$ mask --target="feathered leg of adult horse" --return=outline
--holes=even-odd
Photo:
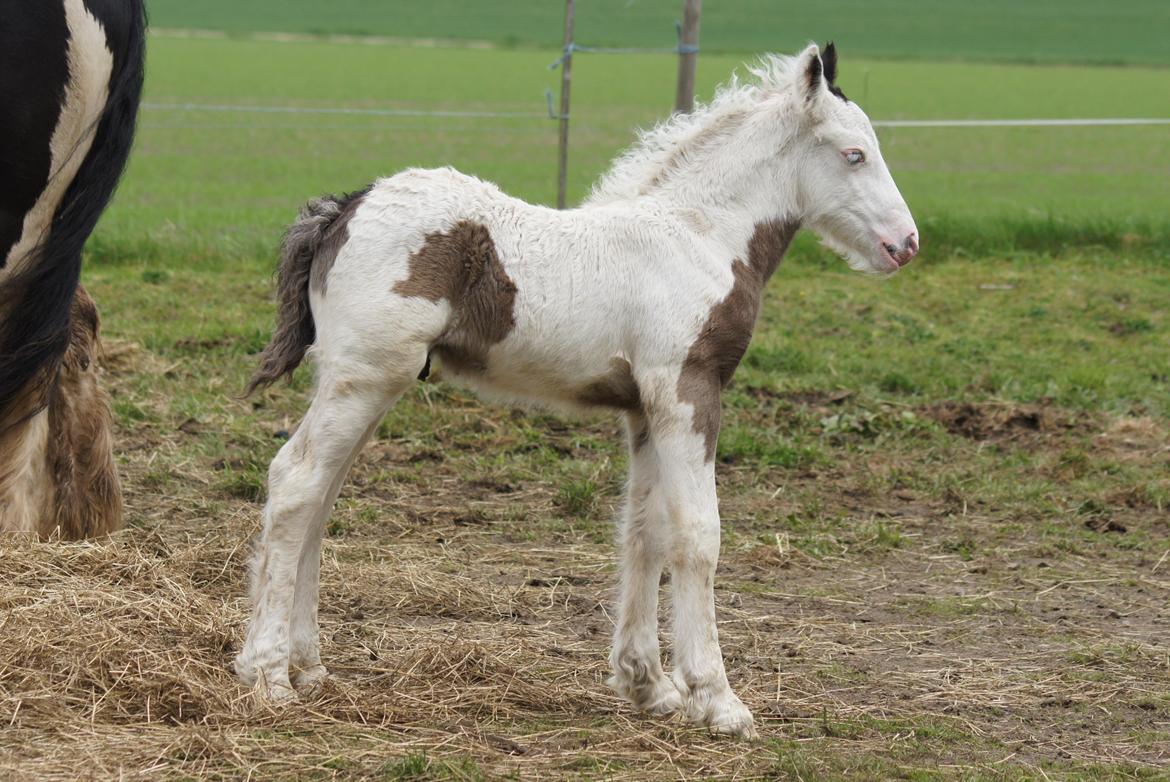
[[[272,463],[264,526],[254,562],[252,620],[235,668],[242,679],[283,700],[323,676],[317,628],[318,565],[322,530],[345,474],[385,410],[436,357],[446,372],[499,394],[579,408],[610,408],[627,414],[632,470],[621,536],[621,589],[612,655],[612,687],[636,706],[660,714],[677,711],[719,733],[754,735],[753,716],[729,686],[718,639],[713,591],[720,536],[715,474],[720,395],[747,348],[766,284],[799,227],[809,227],[860,271],[889,274],[911,260],[918,247],[913,220],[886,168],[869,121],[834,85],[835,50],[810,47],[796,58],[767,57],[754,71],[756,83],[728,85],[710,106],[652,130],[614,166],[582,208],[558,212],[509,198],[492,185],[450,170],[408,170],[344,198],[326,198],[310,204],[286,236],[280,270],[278,327],[249,390],[292,373],[311,347],[319,376],[308,416]],[[667,678],[658,647],[658,582],[664,566],[671,571],[674,672]]]
[[[121,526],[121,496],[113,459],[108,401],[96,381],[98,313],[79,284],[82,248],[113,192],[130,150],[142,84],[145,17],[141,0],[0,0],[0,225],[0,531],[73,538],[106,533]]]

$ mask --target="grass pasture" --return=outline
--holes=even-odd
[[[323,43],[181,39],[153,38],[146,98],[152,106],[198,105],[427,111],[489,111],[535,115],[521,118],[393,117],[147,109],[129,175],[95,239],[93,253],[103,260],[190,257],[252,257],[268,253],[300,203],[320,193],[353,189],[407,166],[450,165],[496,182],[518,197],[547,204],[555,199],[556,124],[542,117],[545,88],[556,84],[549,52],[460,49],[420,49]],[[882,129],[883,151],[922,229],[926,256],[1059,249],[1064,243],[1170,254],[1170,230],[1165,183],[1170,177],[1170,132],[1156,127]],[[842,86],[878,119],[1170,116],[1170,72],[1160,69],[901,63],[849,59],[842,64]],[[575,72],[569,200],[579,200],[617,152],[632,142],[632,129],[662,119],[672,99],[675,62],[667,56],[583,57]],[[707,95],[749,57],[737,55],[702,58],[699,73],[700,90]]]
[[[1096,256],[1062,262],[1001,259],[925,264],[881,285],[809,261],[789,265],[773,281],[759,335],[727,396],[718,465],[725,533],[716,593],[730,678],[760,720],[761,740],[736,743],[630,713],[603,686],[613,590],[612,527],[625,461],[618,423],[605,417],[579,422],[490,406],[441,381],[420,385],[395,407],[361,457],[329,526],[323,578],[324,656],[338,680],[302,704],[275,712],[253,703],[228,670],[245,621],[244,559],[257,525],[267,463],[303,409],[308,376],[252,402],[234,399],[269,328],[269,285],[260,262],[215,269],[90,268],[88,284],[107,312],[107,384],[113,392],[131,528],[108,543],[5,545],[5,643],[0,646],[0,774],[36,778],[558,779],[1160,779],[1170,755],[1170,668],[1166,658],[1170,402],[1163,353],[1170,274],[1161,264]]]
[[[1170,455],[1168,135],[1164,128],[883,130],[884,152],[923,229],[927,253],[896,278],[878,283],[852,274],[805,238],[772,281],[754,343],[727,394],[717,469],[725,528],[716,595],[730,680],[758,717],[760,741],[732,742],[626,710],[604,686],[614,587],[612,527],[626,460],[616,420],[576,420],[484,403],[439,378],[419,385],[392,410],[359,460],[327,530],[322,593],[323,657],[337,678],[301,703],[276,711],[254,701],[229,672],[245,624],[244,571],[249,539],[257,532],[267,464],[304,409],[310,374],[249,401],[236,397],[272,327],[271,257],[281,229],[308,196],[353,188],[407,165],[456,165],[535,202],[553,200],[555,129],[549,120],[276,114],[147,109],[128,177],[93,240],[84,279],[101,309],[130,529],[108,541],[74,544],[0,543],[0,777],[30,779],[667,779],[1164,780],[1170,759]],[[405,48],[328,43],[153,37],[148,102],[541,113],[549,51]],[[843,86],[878,118],[1170,115],[1167,70],[853,60],[845,51]],[[673,60],[636,56],[583,59],[575,81],[571,194],[579,198],[635,126],[654,121],[672,95]],[[743,57],[703,56],[699,81],[707,94]]]
[[[1170,64],[1163,34],[1170,22],[1170,10],[1159,0],[1119,0],[1108,5],[1090,0],[983,0],[977,4],[956,0],[838,0],[832,3],[812,3],[789,0],[721,0],[702,9],[702,47],[711,53],[800,49],[808,40],[834,39],[850,51],[879,58],[1116,64]],[[152,21],[157,27],[220,30],[235,35],[276,31],[317,35],[391,36],[400,39],[441,39],[486,42],[505,47],[560,48],[564,3],[550,0],[509,0],[505,3],[469,3],[464,0],[433,0],[425,4],[403,0],[333,0],[327,4],[308,0],[253,0],[245,5],[227,0],[148,0]],[[579,0],[576,8],[576,38],[579,43],[625,47],[669,47],[675,43],[674,25],[680,14],[681,3],[637,0]]]

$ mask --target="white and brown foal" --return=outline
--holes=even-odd
[[[286,235],[281,259],[278,326],[251,387],[262,386],[295,369],[311,345],[318,384],[310,411],[271,464],[263,530],[254,565],[254,614],[235,668],[246,683],[260,681],[271,697],[287,698],[322,677],[317,620],[319,558],[322,530],[352,461],[391,404],[438,358],[447,372],[498,393],[562,405],[623,410],[629,431],[630,476],[621,537],[621,595],[612,654],[612,686],[635,706],[660,714],[682,712],[693,722],[723,733],[753,735],[753,716],[728,685],[718,640],[712,587],[721,537],[714,464],[720,421],[720,396],[748,345],[766,284],[799,227],[811,229],[860,271],[890,274],[917,253],[916,226],[881,157],[876,137],[864,113],[833,86],[837,60],[830,44],[823,55],[812,45],[795,58],[767,57],[754,69],[751,84],[731,83],[706,107],[650,131],[614,165],[582,207],[562,212],[518,201],[487,182],[450,170],[407,170],[354,195],[312,201]],[[658,586],[662,568],[670,568],[673,597],[673,675],[662,670],[657,629]]]

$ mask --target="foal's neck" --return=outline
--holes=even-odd
[[[776,122],[782,114],[773,107],[770,111],[759,110],[714,116],[702,129],[688,137],[665,161],[659,172],[643,186],[639,197],[656,201],[661,207],[682,212],[699,229],[726,246],[733,255],[741,253],[759,225],[770,223],[798,225],[802,217],[790,140],[797,130]]]

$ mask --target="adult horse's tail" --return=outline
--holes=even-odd
[[[54,167],[45,190],[55,186],[66,187],[45,229],[26,251],[15,246],[11,257],[1,258],[0,279],[0,433],[30,418],[47,405],[70,339],[72,303],[79,284],[82,248],[112,196],[125,165],[132,143],[144,74],[145,14],[142,0],[85,5],[79,0],[65,0],[68,27],[63,43],[70,48],[66,88],[57,122],[62,126],[80,110],[68,105],[72,96],[81,105],[95,97],[87,92],[86,68],[93,67],[86,52],[75,53],[73,46],[95,45],[71,27],[78,14],[85,14],[91,30],[101,30],[112,63],[103,106],[94,124],[81,128],[80,139],[60,139],[65,149],[53,149]],[[79,165],[69,159],[86,148],[84,141],[92,132],[92,139]],[[75,174],[67,184],[57,181],[76,166]]]
[[[283,376],[291,376],[316,338],[316,329],[310,305],[310,285],[324,288],[326,258],[319,258],[328,242],[334,255],[346,237],[334,238],[346,221],[342,217],[352,213],[369,188],[339,196],[327,196],[312,200],[302,208],[297,220],[287,230],[282,241],[280,259],[277,271],[278,305],[276,327],[270,341],[261,354],[259,367],[250,380],[245,392],[245,396],[270,385]],[[318,268],[313,270],[316,259]]]

